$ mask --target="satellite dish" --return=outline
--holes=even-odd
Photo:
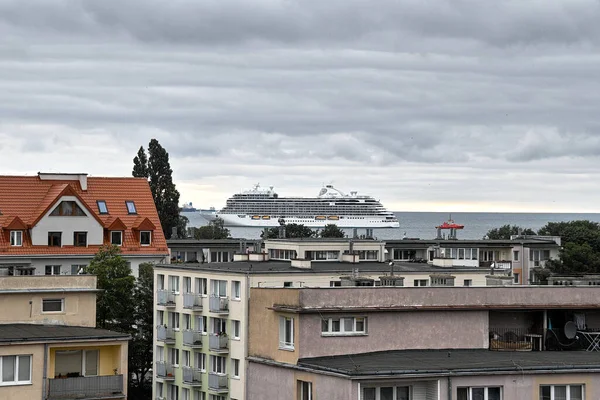
[[[576,338],[577,328],[576,324],[572,321],[570,321],[565,324],[564,329],[564,333],[566,338],[569,339],[574,339]]]

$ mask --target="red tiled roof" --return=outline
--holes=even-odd
[[[32,246],[28,232],[25,230],[23,237],[23,246],[16,247],[10,246],[8,231],[19,227],[19,223],[28,228],[33,227],[57,202],[63,195],[74,196],[85,206],[87,210],[105,229],[105,244],[109,244],[108,230],[124,230],[122,253],[128,255],[167,255],[168,251],[166,242],[147,179],[141,178],[115,178],[87,177],[87,190],[82,190],[78,180],[53,180],[41,179],[37,176],[0,176],[0,234],[0,249],[0,256],[59,254],[91,255],[96,253],[101,246],[75,247],[71,246],[53,247],[42,245]],[[151,246],[140,246],[139,233],[135,228],[141,224],[145,225],[143,230],[153,230]],[[109,214],[100,214],[97,205],[97,200],[105,200]],[[129,214],[125,202],[131,200],[135,202],[137,214]]]

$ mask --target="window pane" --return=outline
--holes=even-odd
[[[86,351],[85,374],[87,376],[94,376],[98,375],[97,367],[98,363],[98,350],[88,350],[90,351]]]
[[[381,388],[380,389],[380,400],[394,400],[393,397],[394,388],[392,387],[383,387]]]
[[[578,385],[576,386],[570,386],[570,400],[583,400],[582,390],[582,386]]]
[[[16,356],[2,356],[2,382],[15,382],[15,364]]]
[[[31,359],[30,356],[19,356],[19,360],[18,379],[20,381],[29,381],[31,380],[30,371],[31,371],[30,364]]]
[[[344,331],[347,332],[352,332],[353,330],[353,319],[351,318],[344,318]]]
[[[457,391],[457,400],[468,400],[468,388],[458,388]]]
[[[567,387],[565,386],[554,386],[554,400],[566,400],[567,396]]]
[[[332,320],[332,327],[331,331],[334,332],[340,332],[340,320],[338,319],[336,320]]]
[[[62,299],[46,299],[48,300],[43,300],[43,304],[42,311],[45,312],[61,312],[62,310]]]
[[[327,319],[322,319],[322,332],[328,332],[329,328],[329,320]]]
[[[483,388],[473,388],[471,389],[472,393],[472,400],[485,400],[484,397],[484,393],[485,389]]]
[[[397,400],[409,400],[409,387],[397,387]]]
[[[363,332],[365,331],[364,326],[364,318],[356,318],[356,331],[359,332]]]
[[[374,388],[364,388],[363,393],[363,400],[376,400],[376,389]]]
[[[551,400],[551,390],[550,386],[541,386],[540,389],[540,400]]]
[[[488,396],[487,400],[501,400],[500,393],[501,391],[499,387],[492,387],[488,388]]]

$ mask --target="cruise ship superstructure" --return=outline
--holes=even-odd
[[[286,223],[302,224],[309,227],[323,227],[328,224],[334,224],[342,228],[378,228],[399,227],[399,221],[393,213],[386,210],[382,204],[371,196],[361,195],[354,191],[347,195],[330,185],[324,186],[316,197],[279,197],[272,187],[263,190],[257,183],[252,190],[242,192],[234,195],[228,199],[224,208],[214,215],[223,219],[226,226],[246,226],[267,227],[278,226],[282,218]]]

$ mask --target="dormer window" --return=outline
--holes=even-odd
[[[23,231],[18,230],[20,231],[10,231],[10,245],[13,246],[22,246],[23,232]]]
[[[86,214],[79,206],[75,201],[63,201],[51,212],[50,216],[87,216]]]
[[[151,231],[141,231],[140,234],[140,244],[143,246],[150,246],[151,242]]]
[[[111,238],[111,244],[114,245],[118,246],[122,246],[123,240],[123,232],[121,231],[112,231],[110,232]]]
[[[98,200],[97,203],[99,214],[107,214],[109,213],[108,210],[105,200]]]
[[[137,212],[135,204],[133,201],[126,201],[126,203],[128,214],[137,214]]]

